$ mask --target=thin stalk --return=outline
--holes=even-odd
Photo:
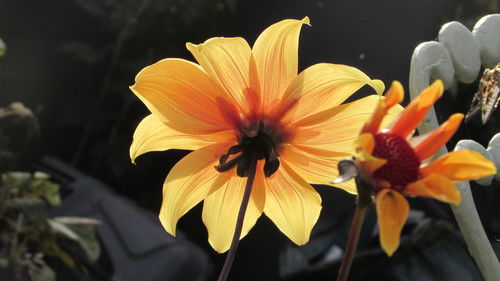
[[[358,205],[355,211],[347,244],[345,252],[337,278],[337,281],[346,281],[348,277],[349,273],[357,246],[362,226],[364,221],[366,211],[367,207]]]
[[[241,234],[244,218],[249,201],[255,177],[256,171],[256,165],[257,163],[255,155],[252,155],[248,172],[248,176],[242,201],[238,214],[235,229],[232,240],[230,248],[226,257],[226,259],[220,274],[217,280],[220,281],[225,281],[227,278],[235,257]]]

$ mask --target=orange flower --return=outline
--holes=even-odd
[[[376,94],[350,103],[339,105],[366,83],[381,94],[384,87],[381,81],[373,80],[357,69],[349,66],[323,63],[314,65],[298,74],[298,42],[301,25],[310,23],[307,17],[301,20],[284,20],[269,27],[259,36],[252,49],[243,38],[212,38],[199,45],[187,43],[187,48],[200,64],[174,58],[164,59],[140,71],[131,89],[153,113],[140,122],[136,130],[130,150],[131,161],[145,152],[173,149],[194,150],[175,165],[167,176],[163,188],[163,201],[160,212],[160,219],[167,232],[175,235],[177,221],[188,211],[203,200],[203,221],[208,230],[209,242],[217,252],[224,252],[229,248],[243,194],[249,162],[248,154],[258,155],[257,172],[245,218],[241,237],[245,236],[263,212],[295,243],[301,245],[307,242],[320,213],[322,199],[309,183],[323,183],[329,180],[331,167],[336,167],[339,160],[354,153],[353,142],[380,99]],[[351,181],[340,186],[353,192],[354,187]]]
[[[463,114],[454,114],[438,128],[426,135],[410,138],[431,107],[443,95],[443,84],[439,79],[415,98],[388,129],[379,130],[381,120],[389,109],[403,100],[403,88],[399,82],[394,82],[384,98],[380,102],[369,122],[364,126],[356,143],[356,163],[364,180],[371,184],[375,193],[375,201],[378,219],[381,246],[388,255],[392,255],[399,245],[400,234],[409,212],[409,205],[403,195],[431,197],[441,201],[458,205],[461,200],[460,192],[452,182],[476,179],[497,173],[494,165],[479,153],[467,150],[454,151],[440,157],[433,161],[428,161],[451,137],[458,128],[463,118]]]

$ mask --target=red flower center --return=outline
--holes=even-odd
[[[373,152],[373,156],[387,160],[387,163],[375,171],[373,175],[375,179],[381,179],[387,181],[391,184],[390,188],[401,192],[408,184],[418,180],[418,176],[420,161],[413,149],[405,139],[395,134],[383,133],[379,133],[375,135],[375,147]]]

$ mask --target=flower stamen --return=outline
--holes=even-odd
[[[378,180],[386,181],[390,183],[390,188],[401,192],[410,183],[418,180],[418,173],[421,162],[418,157],[408,142],[403,138],[395,134],[385,133],[379,133],[374,135],[375,141],[375,147],[373,152],[373,156],[387,160],[388,162],[374,172],[373,177]]]
[[[277,171],[280,165],[279,159],[279,155],[276,150],[276,145],[272,138],[266,130],[263,121],[259,121],[258,130],[242,130],[242,136],[238,145],[230,147],[227,153],[220,156],[219,165],[214,168],[219,172],[224,172],[236,167],[237,175],[241,177],[247,177],[252,157],[254,157],[258,160],[265,160],[264,168],[263,168],[265,176],[269,177]]]

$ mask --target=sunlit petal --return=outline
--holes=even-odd
[[[130,148],[130,157],[132,162],[135,163],[135,159],[142,154],[153,151],[162,151],[170,149],[176,149],[195,150],[208,145],[216,143],[225,143],[231,141],[234,137],[234,133],[229,130],[211,134],[197,135],[182,133],[168,126],[156,116],[152,114],[143,119],[139,124],[134,132],[133,141]]]
[[[416,129],[427,113],[437,100],[442,96],[444,89],[443,84],[441,80],[436,80],[433,84],[424,90],[414,99],[411,102],[390,129],[391,133],[393,133],[405,138]]]
[[[197,45],[190,43],[186,44],[187,48],[193,55],[207,73],[223,87],[243,110],[248,110],[245,94],[248,88],[258,92],[259,88],[258,80],[255,63],[252,58],[251,48],[244,38],[227,38],[219,37],[210,39],[201,44]],[[253,65],[251,68],[251,61]]]
[[[380,128],[381,123],[385,116],[388,111],[394,106],[402,102],[404,95],[404,91],[402,85],[398,81],[394,81],[385,96],[379,103],[376,107],[372,115],[372,116],[364,126],[361,132],[364,133],[370,133],[375,134]]]
[[[375,141],[373,135],[370,133],[364,133],[359,135],[355,142],[356,151],[364,151],[371,154],[372,153],[374,148],[375,148]]]
[[[230,177],[223,187],[210,194],[204,201],[203,208],[202,219],[208,231],[210,245],[219,253],[227,251],[230,246],[236,225],[238,212],[240,208],[246,184],[247,178],[238,177],[234,169],[226,172]],[[265,201],[265,190],[262,182],[264,177],[262,170],[263,163],[259,163],[257,171],[256,179],[245,215],[240,239],[244,237],[254,225],[263,212]]]
[[[380,97],[376,95],[369,96],[350,103],[344,104],[292,123],[295,128],[294,143],[297,144],[327,150],[332,150],[354,154],[355,149],[354,142],[357,138],[361,129],[372,113]],[[383,124],[389,123],[401,112],[402,108],[398,105],[393,107],[389,112],[385,118]]]
[[[338,176],[338,170],[332,168],[336,168],[339,161],[352,156],[348,153],[331,151],[322,155],[313,150],[303,147],[292,145],[286,145],[280,153],[280,157],[281,161],[286,163],[289,167],[303,178],[306,182],[314,184],[324,184],[328,185],[330,181]],[[353,180],[347,182],[335,185],[336,187],[341,188],[351,193],[356,193],[356,188]]]
[[[403,87],[399,81],[393,81],[390,88],[384,97],[384,106],[386,110],[387,110],[397,104],[399,104],[403,101],[404,95],[404,91]]]
[[[400,235],[403,227],[407,219],[409,211],[409,205],[405,198],[398,192],[387,189],[382,189],[376,196],[376,207],[380,236],[379,234],[380,243],[384,251],[390,256],[396,251],[400,243]]]
[[[196,205],[210,193],[219,188],[229,180],[229,173],[218,173],[214,167],[218,162],[219,156],[227,150],[228,145],[220,144],[215,144],[204,147],[189,154],[180,160],[172,169],[165,180],[163,188],[163,199],[159,217],[163,226],[170,234],[175,235],[177,221],[188,211]]]
[[[297,245],[303,245],[309,241],[311,231],[319,216],[321,208],[321,199],[318,193],[314,189],[289,167],[284,162],[279,170],[272,176],[266,179],[266,201],[264,211],[267,216],[274,222],[279,229]]]
[[[414,196],[422,196],[429,197],[448,203],[459,205],[461,201],[461,196],[460,192],[453,183],[452,181],[445,177],[435,174],[431,174],[430,176],[425,178],[421,180],[408,185],[405,189],[404,192],[405,195]]]
[[[227,103],[228,97],[222,89],[202,70],[200,66],[182,59],[164,59],[141,70],[137,75],[135,84],[130,88],[143,102],[151,112],[163,121],[170,127],[181,132],[197,134],[204,134],[229,129],[231,125],[221,111],[221,102],[225,102],[224,107],[228,107]]]
[[[287,89],[284,95],[280,107],[287,112],[282,122],[296,121],[339,105],[359,89],[365,85],[371,86],[377,93],[381,94],[384,89],[384,85],[382,81],[378,80],[372,80],[368,76],[358,69],[350,66],[343,65],[322,63],[314,65],[302,71]]]
[[[493,163],[477,152],[468,150],[460,150],[458,151],[454,151],[444,155],[420,169],[421,177],[427,177],[433,174],[438,174],[447,178],[453,181],[473,180],[492,175],[496,173],[496,168]]]
[[[252,51],[254,55],[258,71],[262,97],[264,106],[267,106],[281,98],[288,86],[298,74],[298,43],[300,30],[303,24],[309,24],[309,18],[305,17],[304,19],[300,20],[287,19],[272,25],[262,32],[255,42]]]
[[[438,128],[431,132],[425,136],[421,136],[424,138],[414,147],[415,152],[421,161],[425,160],[435,154],[441,147],[447,143],[450,138],[454,135],[456,131],[459,127],[464,116],[463,114],[458,113],[453,115],[444,123]]]

